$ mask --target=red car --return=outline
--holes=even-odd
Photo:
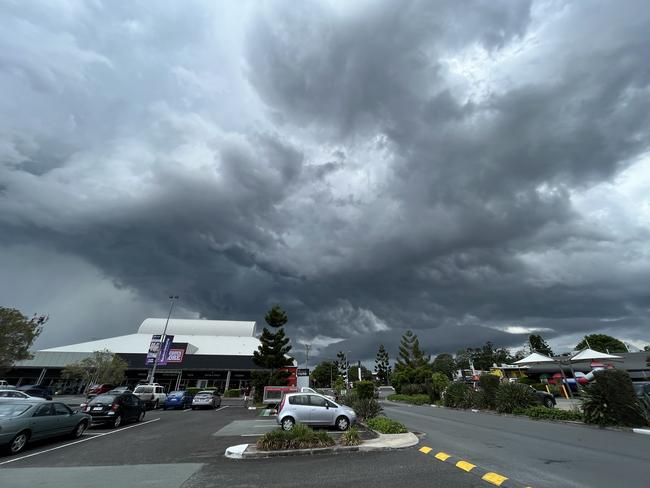
[[[105,393],[113,389],[113,385],[107,384],[96,384],[98,385],[93,385],[88,391],[88,395],[93,395],[91,396],[99,395],[103,393]]]

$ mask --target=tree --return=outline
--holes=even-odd
[[[646,345],[644,348],[644,351],[648,352],[649,350],[650,352],[650,345]]]
[[[454,374],[456,370],[456,364],[454,359],[452,355],[448,353],[442,353],[437,355],[432,364],[433,371],[444,374],[447,378],[451,380],[454,378]]]
[[[406,369],[416,369],[422,367],[430,367],[430,356],[427,356],[420,348],[418,336],[408,329],[403,335],[400,343],[397,361],[395,365],[395,371]]]
[[[359,371],[358,373],[359,367],[356,365],[349,367],[349,382],[355,382],[359,381],[358,377]],[[373,381],[373,376],[371,371],[365,367],[366,366],[361,365],[361,373],[362,381]]]
[[[312,380],[316,386],[322,388],[327,387],[331,388],[334,381],[339,376],[338,365],[332,361],[322,361],[314,368],[310,375]]]
[[[107,350],[96,351],[90,356],[74,363],[65,366],[61,373],[61,377],[65,379],[74,379],[83,380],[88,386],[93,383],[119,385],[124,379],[126,371],[128,367],[128,363],[119,356]]]
[[[553,356],[553,352],[551,348],[541,336],[542,335],[532,334],[529,337],[529,342],[531,350],[547,356],[551,357]]]
[[[269,371],[267,372],[253,372],[252,377],[252,382],[255,389],[256,400],[261,400],[264,386],[276,385],[283,386],[287,384],[288,372],[276,370],[293,364],[293,358],[287,356],[292,348],[289,338],[285,336],[284,326],[288,321],[288,316],[278,305],[274,305],[266,314],[264,318],[268,326],[272,328],[275,332],[265,326],[260,339],[260,346],[253,354],[253,363]]]
[[[375,361],[375,366],[374,371],[376,372],[378,381],[383,385],[387,385],[392,371],[391,369],[389,356],[382,343],[379,347]]]
[[[495,364],[510,363],[513,359],[508,349],[495,347],[493,343],[489,341],[480,348],[469,348],[458,351],[456,358],[457,369],[470,369],[470,360],[476,370],[489,370]]]
[[[41,332],[44,325],[48,321],[48,316],[33,316],[31,319],[23,315],[20,311],[16,309],[0,307],[0,372],[9,370],[16,361],[28,359],[32,357],[29,350],[35,340]]]
[[[434,372],[431,377],[431,381],[430,386],[428,393],[432,402],[436,401],[440,399],[444,390],[448,387],[451,382],[447,375],[441,372]]]
[[[576,350],[580,350],[588,347],[594,350],[605,353],[611,353],[628,352],[627,348],[623,342],[611,336],[603,334],[592,334],[584,336],[586,337],[576,345]]]

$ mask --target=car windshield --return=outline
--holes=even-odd
[[[115,397],[115,395],[99,395],[91,400],[91,403],[112,403]]]
[[[169,392],[169,396],[182,396],[186,393],[183,391],[174,391],[170,393]]]
[[[152,393],[153,391],[153,387],[142,386],[141,388],[140,386],[135,388],[134,393]]]
[[[21,403],[4,403],[0,405],[0,418],[10,418],[19,416],[33,405]]]

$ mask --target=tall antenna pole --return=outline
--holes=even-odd
[[[175,301],[179,299],[179,296],[170,295],[169,298],[171,303],[167,319],[166,320],[163,332],[161,337],[160,348],[161,348],[159,354],[155,356],[154,362],[151,373],[151,377],[149,383],[154,383],[155,377],[155,373],[157,368],[159,356],[163,349],[168,325],[175,303]]]

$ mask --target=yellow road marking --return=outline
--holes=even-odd
[[[482,479],[491,483],[497,486],[500,486],[504,481],[508,479],[507,477],[498,474],[493,472],[489,472],[482,476]]]
[[[427,454],[432,451],[432,448],[425,446],[423,446],[423,447],[419,449],[419,451],[425,454]]]
[[[466,461],[461,460],[456,463],[456,466],[461,469],[465,471],[470,472],[473,468],[477,467],[476,466]]]
[[[434,457],[442,461],[446,461],[449,457],[451,457],[450,455],[443,452],[438,452]]]

